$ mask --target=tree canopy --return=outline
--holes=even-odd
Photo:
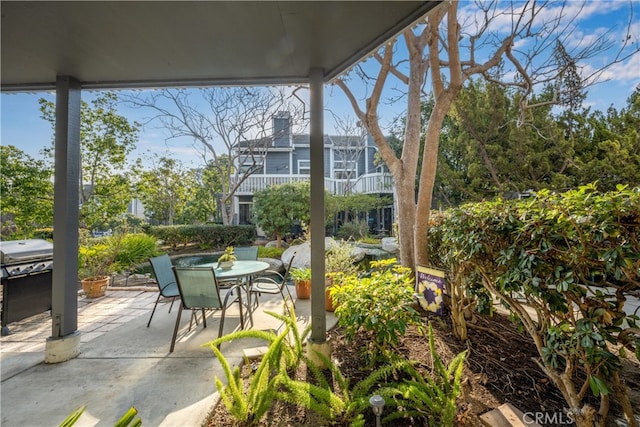
[[[2,214],[2,236],[22,238],[28,237],[35,228],[53,226],[53,184],[51,179],[52,171],[43,161],[34,159],[13,145],[1,145],[0,150],[0,195]]]
[[[381,47],[368,63],[372,69],[364,70],[363,66],[355,67],[353,72],[369,83],[364,90],[365,94],[361,98],[349,81],[350,75],[339,77],[335,82],[347,96],[357,116],[373,137],[383,160],[393,175],[396,186],[400,256],[403,266],[428,265],[427,245],[430,213],[432,205],[443,125],[464,85],[472,76],[477,75],[517,91],[520,115],[517,124],[523,131],[527,115],[536,109],[551,105],[572,105],[568,100],[577,97],[585,87],[595,82],[611,64],[621,63],[640,50],[631,42],[631,20],[622,43],[617,43],[613,58],[583,75],[575,74],[573,70],[611,47],[614,43],[607,34],[598,36],[587,43],[572,45],[571,38],[585,3],[569,8],[566,3],[490,1],[473,3],[472,8],[463,10],[457,0],[444,3],[427,15],[424,20],[402,32],[401,36]],[[385,100],[383,94],[385,87],[392,87],[396,98],[406,102],[402,152],[399,157],[382,133],[378,109]],[[528,171],[541,176],[550,168],[534,156],[523,160],[529,165]],[[427,120],[422,114],[425,91],[429,88],[435,102]],[[550,86],[554,88],[550,99],[537,100],[544,88]]]
[[[257,225],[264,230],[267,235],[275,235],[279,245],[284,235],[290,232],[296,224],[308,223],[310,216],[310,186],[308,182],[299,182],[271,186],[254,194],[254,214]]]
[[[174,225],[177,219],[179,223],[185,211],[188,201],[193,200],[196,184],[194,171],[185,169],[181,161],[172,158],[161,156],[155,156],[152,160],[153,167],[149,170],[143,171],[139,174],[136,193],[144,205],[146,215],[153,223],[164,225]]]
[[[134,107],[143,109],[153,114],[149,121],[158,121],[169,133],[171,138],[187,137],[192,139],[208,167],[215,169],[218,176],[222,177],[219,195],[220,203],[224,208],[219,211],[223,224],[231,224],[235,214],[235,206],[232,201],[236,191],[249,176],[263,169],[265,148],[271,145],[276,138],[282,138],[284,129],[276,129],[273,119],[277,114],[287,114],[291,119],[291,123],[304,123],[303,110],[300,100],[283,89],[248,87],[214,87],[191,91],[180,89],[165,89],[154,91],[146,95],[137,95],[128,97],[127,102]]]
[[[440,138],[440,149],[434,196],[441,207],[455,206],[465,202],[487,200],[497,197],[514,197],[543,189],[562,191],[595,182],[602,191],[613,191],[618,184],[640,186],[640,140],[638,136],[640,127],[639,88],[627,99],[627,106],[620,111],[612,107],[605,113],[582,108],[555,110],[550,105],[528,110],[523,127],[516,126],[519,115],[518,94],[494,83],[480,80],[470,80],[458,96],[444,125]],[[540,103],[552,97],[553,87],[531,99]]]
[[[81,106],[80,140],[81,162],[80,227],[85,228],[100,228],[128,210],[127,205],[132,198],[131,174],[127,169],[127,157],[133,150],[137,141],[139,127],[138,123],[130,123],[128,119],[117,112],[117,95],[113,92],[102,92],[89,103],[82,101]],[[55,126],[55,103],[40,98],[39,102],[43,118]]]

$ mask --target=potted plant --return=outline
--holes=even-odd
[[[298,299],[309,299],[311,294],[311,269],[307,267],[305,268],[292,268],[289,273],[295,285],[296,293]]]
[[[338,284],[341,276],[345,276],[356,275],[358,271],[358,267],[354,263],[352,255],[352,246],[346,242],[338,242],[325,253],[325,309],[330,312],[336,311],[331,295],[330,290],[335,284]]]
[[[234,253],[234,249],[232,246],[228,246],[225,250],[223,254],[218,258],[218,266],[222,269],[230,269],[233,265],[237,258]]]
[[[82,288],[87,298],[95,298],[104,296],[114,267],[114,252],[110,246],[104,243],[100,243],[88,246],[81,246],[79,249],[79,275],[81,279]]]

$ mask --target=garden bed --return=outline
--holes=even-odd
[[[529,337],[519,332],[513,323],[502,314],[491,317],[479,316],[469,332],[468,343],[459,342],[453,335],[448,317],[429,316],[434,331],[435,345],[441,358],[446,364],[459,352],[468,349],[469,353],[465,362],[463,393],[459,400],[457,426],[480,426],[478,416],[508,401],[525,413],[548,413],[548,420],[556,416],[559,425],[566,425],[567,417],[559,416],[566,405],[560,393],[541,371],[534,361],[538,354]],[[364,342],[346,343],[340,328],[329,331],[332,347],[332,357],[338,361],[342,371],[352,384],[365,377],[369,372],[362,369],[365,364],[359,354],[360,349],[366,346]],[[303,408],[279,403],[275,403],[263,419],[259,426],[297,427],[326,425],[322,419]],[[418,361],[426,373],[431,365],[428,342],[412,327],[402,339],[400,352],[404,353],[409,359]],[[631,391],[632,403],[636,408],[640,408],[640,363],[634,359],[624,361],[622,377]],[[221,402],[215,409],[206,425],[210,427],[226,427],[237,426]],[[616,426],[615,418],[621,416],[621,411],[612,400],[609,426]],[[410,421],[402,420],[388,426],[419,426]],[[307,377],[303,366],[297,371],[298,380]],[[366,425],[376,425],[373,417],[368,413]],[[250,367],[244,366],[244,375],[248,374]]]

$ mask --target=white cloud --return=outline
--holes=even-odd
[[[570,33],[568,37],[564,38],[564,43],[566,48],[569,49],[575,48],[580,49],[593,45],[600,39],[605,36],[607,40],[612,40],[613,38],[612,34],[606,34],[609,29],[600,27],[586,32],[580,29],[576,29]]]
[[[594,74],[598,77],[598,81],[610,81],[627,82],[634,87],[636,85],[632,82],[640,83],[640,53],[637,53],[623,62],[615,64],[607,68],[601,73],[596,73],[600,66],[598,65],[588,64],[584,66],[581,73],[583,78],[586,78]]]
[[[546,33],[550,30],[560,30],[571,36],[575,29],[582,26],[591,19],[602,19],[613,16],[619,16],[621,11],[625,11],[628,6],[627,2],[617,1],[569,1],[565,2],[557,1],[549,1],[542,8],[538,2],[535,9],[536,17],[532,30]],[[494,16],[489,30],[504,35],[510,32],[518,19],[522,19],[525,23],[532,12],[531,3],[502,1],[488,14]],[[458,10],[459,20],[463,25],[464,31],[473,34],[478,30],[477,24],[483,21],[482,12],[475,2],[466,2]],[[489,3],[481,1],[481,6]]]

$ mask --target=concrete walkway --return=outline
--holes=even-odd
[[[83,405],[88,407],[76,426],[111,426],[131,405],[136,407],[145,426],[200,426],[218,401],[214,377],[224,378],[220,365],[210,349],[201,345],[217,337],[220,313],[208,314],[206,330],[201,324],[188,331],[190,311],[184,313],[174,353],[168,353],[178,307],[176,303],[169,314],[167,301],[159,304],[150,327],[145,326],[158,293],[140,290],[108,291],[106,296],[95,300],[79,299],[78,326],[81,333],[80,355],[75,359],[59,364],[43,364],[45,339],[51,335],[51,315],[42,314],[9,325],[13,334],[0,338],[1,388],[1,423],[3,427],[24,426],[35,427],[56,426],[74,410]],[[280,297],[262,296],[259,307],[254,313],[254,329],[279,329],[280,322],[263,311],[282,312],[282,301]],[[265,345],[260,340],[243,340],[223,344],[221,350],[231,365],[242,363],[244,349]],[[310,300],[298,300],[295,305],[299,325],[302,329],[310,323]],[[239,313],[235,306],[226,313],[225,334],[239,328]],[[327,331],[336,324],[336,317],[327,312]]]

